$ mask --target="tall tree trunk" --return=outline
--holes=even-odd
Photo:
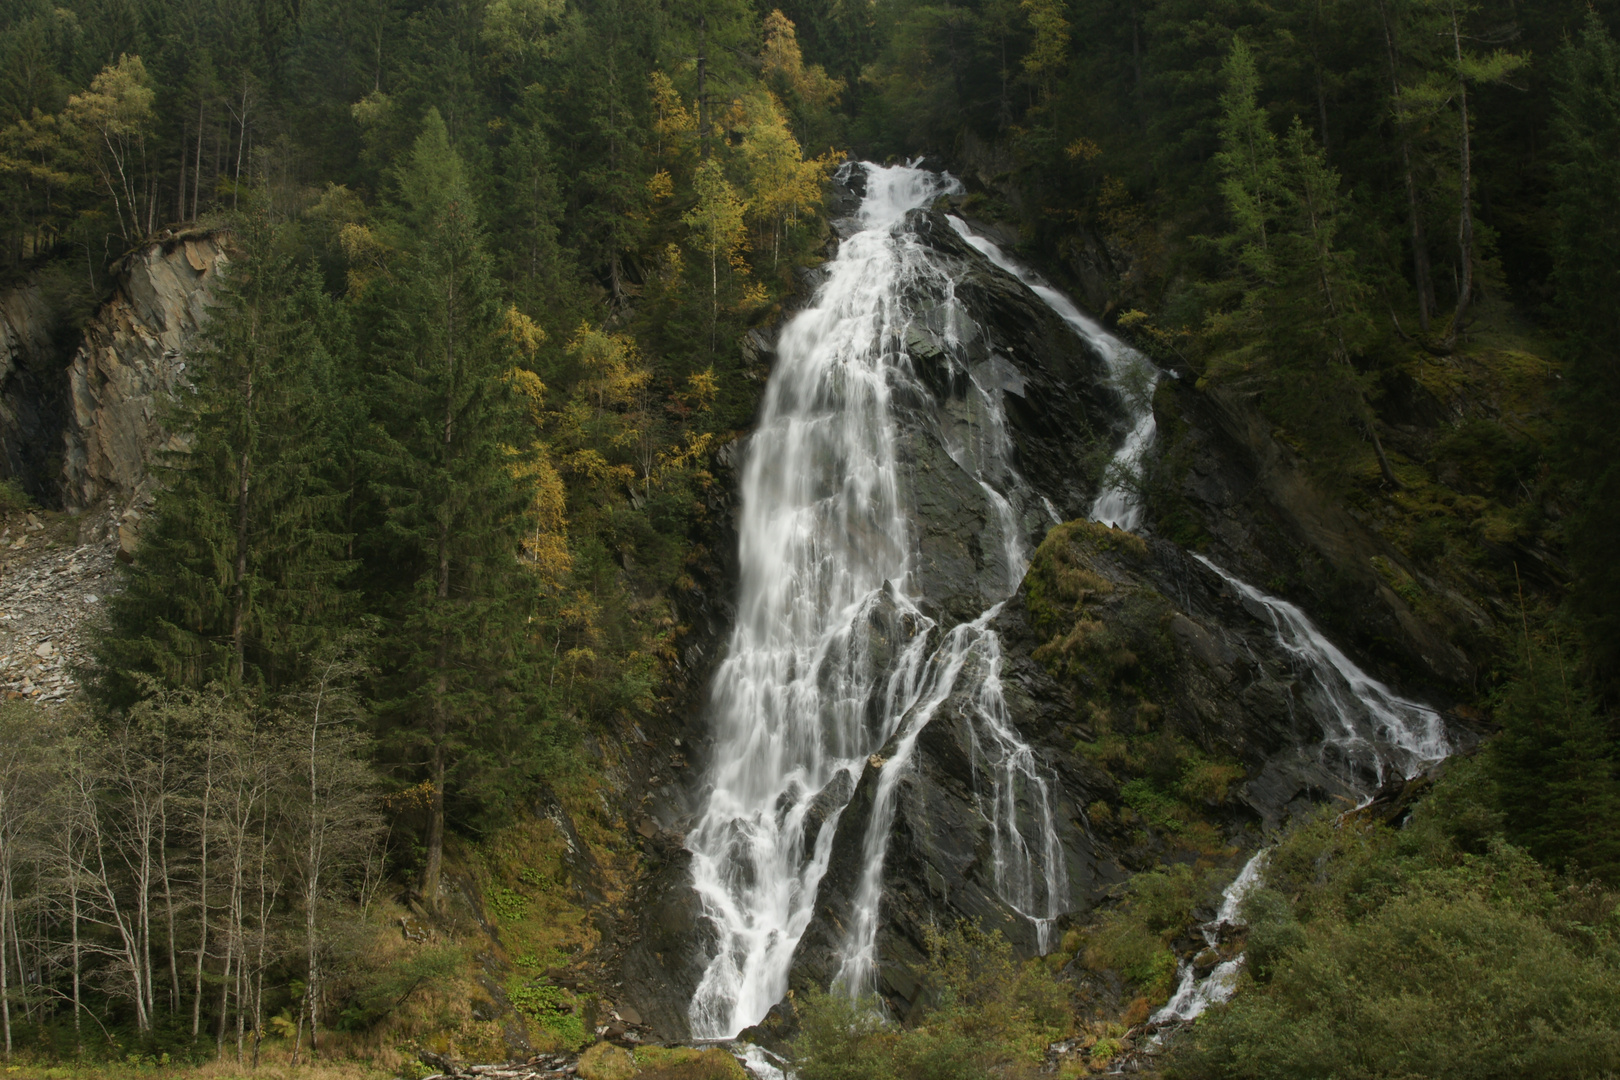
[[[82,1035],[81,1018],[82,1000],[81,995],[82,959],[80,931],[79,877],[77,863],[72,851],[73,837],[70,826],[68,837],[68,879],[71,933],[71,976],[74,1030],[76,1051],[82,1050]]]
[[[239,473],[236,537],[235,579],[233,604],[232,647],[235,685],[239,687],[243,684],[245,672],[245,646],[244,635],[246,604],[245,579],[247,575],[250,475],[252,463],[251,452],[252,441],[254,380],[251,366],[246,377],[244,408],[245,420],[238,465]]]
[[[1459,67],[1458,100],[1460,124],[1460,207],[1458,234],[1460,273],[1456,309],[1444,343],[1447,348],[1454,346],[1459,335],[1470,304],[1473,284],[1473,264],[1474,230],[1472,210],[1471,159],[1471,139],[1467,81],[1460,76],[1462,61],[1460,26],[1455,6],[1451,11],[1455,55]]]
[[[4,1043],[4,1059],[10,1062],[13,1050],[9,972],[5,949],[11,893],[9,862],[9,851],[0,851],[0,1025],[3,1029]]]
[[[185,218],[186,205],[187,137],[189,133],[189,123],[182,125],[181,139],[179,145],[179,164],[176,180],[177,189],[176,222],[182,222]]]
[[[1314,73],[1315,93],[1318,107],[1324,160],[1331,162],[1331,147],[1328,112],[1326,103],[1322,61],[1320,54],[1322,7],[1322,0],[1316,0],[1312,14],[1311,51]]]
[[[204,130],[205,126],[205,101],[199,93],[199,104],[197,126],[197,136],[193,163],[191,220],[196,220],[199,212],[200,186],[200,177]]]
[[[176,917],[171,878],[167,860],[167,802],[165,793],[161,804],[159,855],[159,871],[161,875],[166,909],[167,950],[171,985],[170,1013],[177,1014],[181,1005],[181,997],[176,944]]]
[[[237,150],[233,182],[232,199],[232,210],[236,210],[238,205],[242,160],[247,139],[246,129],[249,101],[249,90],[247,80],[244,76],[241,112],[239,118],[240,131],[237,143]]]
[[[439,885],[442,868],[444,829],[444,787],[447,768],[445,744],[448,724],[444,702],[448,689],[449,638],[447,629],[442,635],[435,663],[436,670],[435,695],[431,711],[432,743],[430,814],[423,882],[424,901],[430,910],[438,910]],[[456,329],[459,312],[457,291],[452,279],[446,293],[446,398],[442,429],[442,468],[449,473],[454,435],[454,409],[456,382]],[[445,617],[450,594],[451,491],[447,490],[442,495],[437,542],[436,598],[441,618]]]
[[[234,954],[234,945],[227,932],[226,951],[221,973],[221,987],[218,1010],[216,1037],[216,1057],[221,1061],[224,1057],[224,1037],[228,1012],[231,973]]]
[[[262,816],[257,869],[259,900],[257,916],[257,954],[252,991],[254,1005],[253,1012],[251,1067],[257,1070],[263,1035],[263,1003],[262,998],[268,936],[268,915],[270,907],[274,901],[268,873],[269,835],[269,813],[267,808]]]
[[[208,891],[209,879],[209,838],[211,799],[214,782],[214,736],[210,734],[206,759],[201,821],[199,829],[199,932],[196,955],[193,1009],[191,1034],[194,1040],[199,1034],[205,960],[207,953],[209,925]]]
[[[140,868],[137,883],[137,937],[140,944],[140,963],[144,970],[143,982],[147,1005],[146,1011],[150,1021],[155,1021],[155,991],[153,987],[152,937],[152,890],[153,860],[150,810],[144,807],[141,811],[141,841]]]
[[[1400,110],[1399,100],[1401,89],[1398,76],[1398,55],[1392,22],[1388,13],[1387,0],[1379,0],[1385,37],[1396,131],[1407,198],[1410,240],[1412,246],[1414,280],[1417,296],[1420,329],[1425,333],[1430,331],[1434,304],[1432,275],[1416,180],[1411,161],[1410,138]]]
[[[318,1017],[319,979],[320,975],[318,951],[319,945],[317,910],[320,893],[322,863],[320,820],[320,804],[317,765],[318,759],[318,737],[325,685],[323,680],[321,692],[317,695],[312,715],[309,766],[309,813],[306,843],[306,885],[305,890],[307,967],[305,1011],[308,1015],[310,1035],[310,1055],[312,1060],[318,1056]],[[304,1018],[300,1015],[298,1035],[301,1044]],[[299,1050],[295,1045],[292,1061],[296,1064]]]
[[[699,22],[699,44],[697,60],[700,149],[700,157],[706,161],[710,155],[710,117],[707,91],[706,16],[701,16]]]

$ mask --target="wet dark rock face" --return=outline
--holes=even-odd
[[[1475,682],[1475,666],[1456,640],[1491,635],[1494,621],[1470,599],[1430,578],[1352,509],[1325,496],[1309,479],[1300,460],[1271,435],[1272,428],[1252,401],[1227,389],[1198,390],[1182,381],[1166,379],[1154,399],[1161,439],[1158,485],[1150,485],[1150,512],[1162,520],[1178,515],[1180,528],[1196,527],[1201,542],[1219,561],[1250,581],[1262,582],[1311,613],[1317,621],[1348,642],[1370,671],[1389,682],[1420,687],[1444,699]],[[1422,581],[1441,601],[1427,619],[1419,617],[1373,568],[1377,557]]]
[[[1226,837],[1251,844],[1260,830],[1354,790],[1316,749],[1323,737],[1289,656],[1278,646],[1264,611],[1252,611],[1213,573],[1167,542],[1146,542],[1134,558],[1080,542],[1079,564],[1114,588],[1090,613],[1122,641],[1151,642],[1155,654],[1138,658],[1152,669],[1137,674],[1161,711],[1159,726],[1216,758],[1238,762],[1245,776],[1225,799],[1201,809]],[[885,865],[882,922],[878,938],[880,991],[902,1017],[916,1002],[929,931],[966,919],[1003,934],[1023,956],[1037,953],[1034,923],[1010,911],[995,887],[992,863],[992,826],[968,717],[978,680],[966,669],[955,692],[920,735],[913,769],[898,783],[897,809]],[[1033,654],[1048,640],[1033,626],[1028,580],[991,625],[1000,636],[1003,653],[1000,675],[1010,716],[1052,778],[1056,821],[1070,888],[1067,919],[1060,919],[1053,944],[1066,921],[1082,920],[1112,886],[1180,849],[1175,837],[1090,820],[1085,808],[1096,802],[1120,806],[1120,782],[1080,748],[1096,736],[1087,719],[1091,695],[1051,674]],[[841,823],[814,919],[800,944],[793,981],[796,988],[825,985],[836,972],[864,859],[863,840],[880,769],[869,764]]]
[[[53,504],[57,497],[57,476],[60,471],[60,436],[65,412],[66,380],[63,371],[72,346],[65,343],[61,317],[37,283],[24,283],[0,293],[0,468],[6,478],[16,480],[36,499]]]

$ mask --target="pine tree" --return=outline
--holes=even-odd
[[[1381,444],[1356,361],[1373,334],[1361,304],[1367,291],[1354,255],[1339,242],[1348,211],[1338,173],[1328,165],[1324,151],[1297,116],[1280,144],[1259,101],[1259,78],[1251,50],[1236,38],[1225,66],[1227,89],[1222,96],[1221,149],[1215,158],[1232,227],[1216,244],[1233,263],[1240,300],[1210,321],[1211,337],[1225,349],[1209,366],[1214,378],[1238,371],[1254,371],[1265,386],[1267,408],[1297,436],[1311,439],[1331,460],[1358,431],[1367,434],[1386,483],[1400,486]]]
[[[392,221],[393,246],[403,254],[388,283],[367,294],[376,324],[370,350],[373,430],[367,459],[378,518],[366,545],[373,560],[372,603],[383,618],[377,708],[393,751],[424,773],[431,790],[422,895],[436,906],[450,788],[474,804],[520,793],[521,781],[500,785],[501,769],[522,770],[531,760],[529,641],[526,620],[533,591],[518,562],[532,504],[517,479],[525,433],[523,406],[508,377],[517,355],[506,336],[470,186],[438,113],[431,110],[408,160],[398,172],[398,202]]]
[[[1612,827],[1620,817],[1620,757],[1600,710],[1578,679],[1578,667],[1565,648],[1532,642],[1527,635],[1516,673],[1498,696],[1493,714],[1502,729],[1488,746],[1486,761],[1496,786],[1508,838],[1559,870],[1573,865],[1614,882],[1620,882],[1620,836]]]
[[[165,454],[158,471],[163,486],[127,576],[127,588],[109,602],[110,624],[98,643],[101,697],[125,704],[141,694],[143,677],[174,687],[280,688],[304,677],[308,658],[352,613],[336,498],[330,480],[335,393],[328,340],[341,340],[347,329],[309,272],[276,251],[277,234],[262,214],[250,214],[236,231],[237,256],[225,267],[223,292],[191,361],[193,391],[180,397],[170,426],[185,449]]]
[[[1620,535],[1620,437],[1613,420],[1620,407],[1620,248],[1620,48],[1594,13],[1579,39],[1562,52],[1554,132],[1559,163],[1556,167],[1554,265],[1558,326],[1562,331],[1568,423],[1562,439],[1566,473],[1577,481],[1580,507],[1569,527],[1570,550],[1579,585],[1571,594],[1584,619],[1591,658],[1611,682],[1620,678],[1620,562],[1613,557],[1614,536]]]
[[[1240,37],[1234,41],[1223,71],[1226,87],[1221,99],[1222,115],[1219,126],[1221,149],[1213,158],[1222,178],[1221,188],[1233,228],[1222,241],[1222,247],[1233,257],[1247,281],[1254,285],[1273,279],[1271,242],[1281,199],[1282,164],[1266,112],[1258,100],[1260,81],[1252,52]]]
[[[1413,6],[1419,34],[1442,39],[1448,45],[1422,80],[1401,89],[1396,102],[1398,111],[1438,132],[1455,131],[1458,190],[1458,290],[1451,323],[1439,348],[1448,351],[1454,347],[1474,299],[1476,266],[1480,257],[1473,203],[1474,193],[1476,100],[1469,96],[1477,87],[1503,83],[1526,64],[1525,57],[1499,49],[1483,56],[1463,44],[1474,39],[1464,30],[1468,18],[1478,6],[1465,0],[1418,0]],[[1454,117],[1455,127],[1438,121],[1448,113]]]

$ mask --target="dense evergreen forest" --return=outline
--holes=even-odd
[[[768,370],[759,352],[834,248],[829,183],[843,161],[920,157],[967,180],[964,210],[1018,238],[1018,251],[1186,385],[1244,395],[1330,498],[1386,523],[1402,551],[1488,617],[1461,643],[1480,675],[1443,693],[1478,724],[1481,749],[1441,773],[1405,828],[1310,819],[1281,842],[1266,889],[1252,901],[1248,985],[1150,1067],[1189,1077],[1620,1076],[1620,572],[1611,556],[1620,508],[1620,5],[1573,0],[687,0],[0,0],[0,283],[37,282],[75,330],[96,314],[128,252],[181,236],[225,235],[229,261],[154,467],[162,482],[73,703],[0,708],[0,1012],[6,1061],[140,1071],[219,1058],[253,1067],[337,1060],[398,1073],[454,1030],[465,1054],[500,1027],[466,1003],[490,977],[553,1049],[593,1043],[592,988],[543,977],[595,939],[567,881],[580,835],[619,900],[638,871],[628,818],[609,808],[601,771],[692,692],[682,651],[700,597],[725,575],[731,444],[752,422]],[[998,940],[963,927],[938,939],[933,1011],[902,1028],[830,997],[807,1001],[795,1042],[803,1079],[1032,1075],[1048,1042],[1075,1037],[1101,1071],[1131,1023],[1073,1006],[1064,964],[1114,972],[1155,1008],[1173,989],[1172,941],[1190,930],[1215,881],[1171,866],[1139,873],[1103,916],[1064,937],[1060,962],[1016,963]],[[499,976],[439,917],[452,862],[503,920],[516,966]],[[1201,534],[1178,498],[1176,427],[1164,418],[1165,450],[1139,479],[1157,533],[1196,548]],[[1415,386],[1547,405],[1457,421],[1420,440],[1402,414]],[[58,509],[52,484],[20,476],[3,492],[7,508]],[[696,1057],[658,1065],[673,1076],[731,1075]],[[566,844],[546,816],[555,805],[573,815]]]

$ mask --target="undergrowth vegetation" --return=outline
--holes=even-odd
[[[1583,877],[1557,875],[1500,836],[1492,808],[1477,798],[1482,763],[1455,763],[1404,829],[1321,813],[1281,841],[1268,859],[1263,887],[1248,899],[1249,960],[1243,988],[1229,1005],[1206,1014],[1174,1058],[1174,1077],[1369,1080],[1418,1076],[1447,1080],[1541,1076],[1608,1077],[1620,1070],[1620,893]]]
[[[1049,1043],[1072,1033],[1074,1022],[1068,987],[1038,961],[1019,964],[1006,940],[965,923],[932,935],[925,981],[930,997],[904,1025],[884,1020],[875,1001],[855,1002],[840,994],[814,993],[797,1003],[801,1031],[794,1044],[797,1073],[802,1080],[972,1080],[987,1076],[1015,1077],[1034,1074]]]
[[[1225,851],[1224,837],[1210,818],[1225,805],[1245,770],[1167,723],[1165,707],[1179,680],[1180,661],[1169,627],[1175,609],[1153,588],[1115,581],[1125,571],[1145,568],[1149,551],[1141,537],[1091,522],[1075,521],[1052,528],[1036,551],[1025,584],[1027,605],[1036,634],[1045,640],[1032,654],[1051,674],[1071,687],[1078,711],[1076,753],[1096,764],[1119,784],[1118,799],[1097,799],[1086,808],[1092,825],[1144,840],[1155,834],[1208,854]]]

